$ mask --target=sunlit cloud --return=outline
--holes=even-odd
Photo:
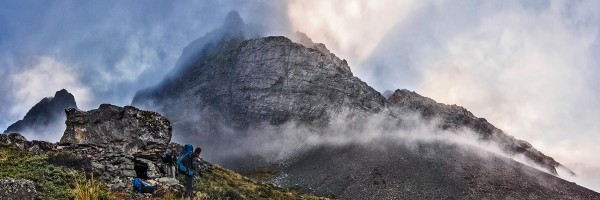
[[[66,89],[75,96],[78,104],[85,105],[89,103],[94,97],[89,88],[87,88],[74,68],[49,57],[39,57],[34,59],[34,63],[30,66],[26,67],[12,75],[10,79],[14,95],[12,96],[19,103],[14,105],[10,111],[10,115],[22,117],[30,108],[44,98],[53,96],[55,92],[62,89]]]
[[[535,147],[569,167],[580,175],[575,181],[598,191],[600,176],[592,171],[600,169],[600,162],[590,159],[600,148],[590,144],[600,142],[598,119],[600,114],[596,108],[600,107],[599,79],[598,74],[600,63],[597,57],[600,51],[598,22],[600,18],[596,11],[588,8],[600,6],[591,1],[571,2],[554,1],[550,2],[529,2],[505,1],[501,3],[493,2],[474,3],[458,2],[447,2],[439,4],[429,4],[414,16],[408,17],[391,31],[382,41],[367,61],[357,70],[357,74],[379,90],[402,88],[409,88],[443,103],[461,105],[480,117],[484,117],[497,127],[518,138],[531,142]]]
[[[421,1],[396,1],[392,0],[376,1],[368,1],[354,0],[346,1],[342,0],[326,1],[311,0],[307,1],[290,1],[287,9],[290,20],[291,29],[306,33],[313,41],[323,43],[335,53],[344,58],[357,63],[370,56],[373,51],[383,38],[396,24],[400,22],[412,12],[420,6]]]

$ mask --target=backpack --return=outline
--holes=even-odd
[[[192,156],[193,146],[189,144],[186,144],[183,148],[181,154],[181,155],[177,160],[176,164],[179,172],[182,174],[192,176],[194,175],[193,165]]]
[[[152,193],[155,191],[156,187],[156,185],[152,185],[138,178],[135,178],[132,180],[133,184],[133,189],[138,192],[143,193]]]

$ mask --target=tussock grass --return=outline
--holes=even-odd
[[[118,198],[111,196],[106,187],[106,185],[94,179],[93,176],[89,179],[84,176],[79,176],[81,177],[75,178],[75,187],[72,191],[73,195],[76,200],[115,200]]]
[[[87,179],[82,172],[66,167],[54,165],[49,162],[58,159],[66,159],[60,157],[64,154],[51,154],[50,159],[48,154],[31,154],[12,147],[0,147],[0,179],[8,178],[32,180],[40,194],[40,199],[74,199],[89,200],[116,199],[109,194],[105,184],[93,179]],[[65,158],[70,160],[70,157]]]
[[[238,199],[311,199],[328,199],[328,198],[307,194],[302,194],[295,190],[279,188],[273,185],[259,182],[249,179],[229,170],[216,165],[215,166],[212,172],[203,174],[195,180],[194,189],[197,191],[195,199],[203,200],[204,199],[227,199],[231,200]]]

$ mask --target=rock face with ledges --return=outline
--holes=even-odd
[[[91,145],[103,147],[115,152],[122,152],[139,157],[144,157],[152,159],[156,159],[162,155],[170,141],[172,133],[171,123],[166,118],[155,112],[147,111],[143,111],[131,106],[120,107],[107,104],[103,104],[98,109],[87,111],[81,111],[77,109],[69,109],[66,111],[67,115],[67,119],[66,123],[67,127],[60,141],[61,144],[70,144]]]
[[[133,105],[154,104],[165,105],[162,111],[177,122],[182,110],[191,109],[222,120],[227,124],[238,128],[259,127],[263,125],[278,125],[292,121],[315,125],[327,125],[332,118],[347,117],[364,117],[369,114],[382,111],[385,107],[385,98],[352,74],[346,64],[331,59],[329,54],[302,46],[284,37],[268,37],[258,39],[225,41],[207,54],[174,82],[166,82],[158,87],[138,92],[133,101]]]

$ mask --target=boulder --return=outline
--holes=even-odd
[[[11,133],[9,134],[0,134],[0,145],[5,146],[10,146],[36,154],[47,152],[55,149],[56,145],[45,141],[37,141],[39,140],[28,141],[25,137],[18,133]]]
[[[36,189],[34,184],[31,180],[21,179],[16,180],[11,178],[7,179],[0,179],[0,199],[14,199],[17,197],[24,200],[29,199],[36,199],[39,194]]]
[[[138,157],[154,160],[158,159],[165,150],[170,141],[172,134],[172,128],[168,119],[155,112],[140,110],[134,107],[130,106],[121,107],[108,104],[102,104],[98,109],[87,111],[83,111],[72,108],[66,110],[67,118],[66,123],[67,127],[60,141],[61,144],[71,144],[95,146],[105,148],[112,152],[120,152]]]
[[[54,150],[56,148],[56,144],[44,141],[34,140],[32,141],[27,143],[27,151],[32,152],[30,153],[38,154],[43,153]]]
[[[4,145],[5,146],[13,146],[19,149],[24,150],[27,142],[28,142],[26,138],[20,134],[18,133],[10,133],[8,134],[0,134],[0,144]]]
[[[171,186],[179,184],[179,181],[177,179],[168,177],[161,177],[163,178],[159,178],[155,180],[162,185],[167,186]]]

